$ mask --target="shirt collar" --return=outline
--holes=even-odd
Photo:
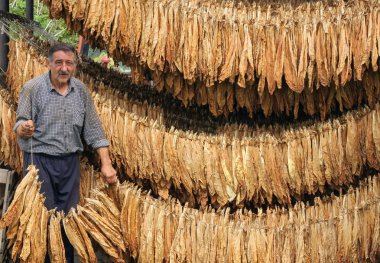
[[[50,91],[56,91],[56,89],[52,83],[50,77],[51,72],[49,71],[50,72],[46,73],[46,79],[47,85]],[[71,77],[69,81],[69,86],[70,92],[73,91],[74,91],[75,87],[73,84],[72,77]]]

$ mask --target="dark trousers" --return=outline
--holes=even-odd
[[[79,154],[73,154],[66,156],[54,156],[38,153],[33,153],[33,162],[37,169],[39,169],[38,176],[39,174],[39,181],[42,182],[41,189],[41,193],[44,193],[45,197],[45,205],[48,210],[56,208],[58,212],[63,210],[66,215],[73,206],[75,209],[79,201],[80,179],[80,171]],[[74,262],[74,249],[68,240],[63,230],[62,235],[65,248],[67,262],[71,263]],[[24,176],[27,172],[26,168],[31,164],[31,154],[24,152],[24,161],[23,165],[24,169]],[[46,262],[50,262],[47,258]],[[48,258],[48,254],[45,256]]]

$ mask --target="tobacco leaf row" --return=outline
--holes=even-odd
[[[70,30],[83,35],[94,46],[107,50],[113,58],[123,62],[131,67],[134,81],[140,83],[148,74],[153,80],[158,91],[166,90],[185,104],[208,105],[210,111],[214,116],[228,115],[243,107],[251,117],[262,111],[266,116],[275,115],[292,115],[297,118],[299,109],[299,103],[303,104],[303,111],[310,116],[319,113],[323,119],[332,111],[337,110],[336,104],[347,109],[352,108],[352,103],[341,103],[341,97],[346,97],[356,102],[358,97],[352,94],[351,82],[362,81],[366,75],[377,71],[380,44],[380,17],[378,1],[315,1],[302,3],[295,1],[268,2],[264,1],[254,3],[242,2],[199,1],[195,0],[181,1],[175,0],[147,1],[113,0],[84,1],[44,0],[50,9],[50,15],[55,18],[63,18]],[[321,105],[324,96],[332,96],[334,103],[326,106]]]
[[[15,197],[6,213],[0,221],[0,227],[10,226],[7,235],[14,260],[19,255],[23,262],[44,262],[45,250],[49,251],[51,262],[65,262],[61,231],[61,222],[64,230],[82,262],[97,262],[93,241],[97,243],[110,257],[113,262],[128,262],[129,256],[141,262],[215,262],[221,260],[232,262],[360,262],[375,262],[379,258],[380,220],[378,216],[380,212],[380,175],[364,179],[356,189],[350,188],[347,193],[322,199],[315,198],[312,206],[301,201],[288,209],[275,208],[267,209],[265,213],[260,209],[255,213],[239,210],[231,215],[229,209],[213,210],[209,208],[204,210],[193,209],[183,206],[173,199],[164,201],[154,198],[131,183],[125,183],[92,190],[85,204],[73,209],[66,215],[47,210],[43,205],[43,196],[39,192],[38,173],[35,167],[31,167],[29,172],[16,189]],[[86,176],[92,176],[91,167],[84,163]]]

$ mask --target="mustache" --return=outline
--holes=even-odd
[[[69,75],[69,72],[67,71],[59,71],[58,74],[61,75]]]

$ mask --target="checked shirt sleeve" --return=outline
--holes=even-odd
[[[86,106],[85,114],[83,130],[83,135],[84,139],[88,145],[95,149],[102,147],[106,147],[110,145],[109,141],[106,138],[98,115],[95,109],[95,107],[91,97],[87,89],[86,88],[85,97],[86,95],[85,108]]]
[[[25,85],[22,89],[19,96],[19,102],[16,114],[16,121],[13,130],[16,131],[19,125],[23,122],[32,119],[32,112],[34,112],[32,100],[33,88],[30,86]]]

